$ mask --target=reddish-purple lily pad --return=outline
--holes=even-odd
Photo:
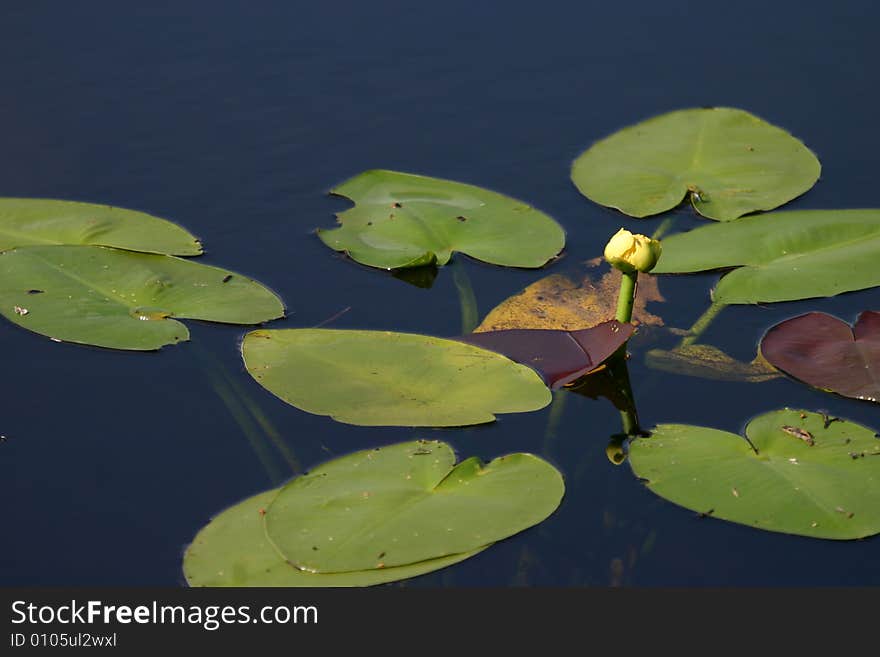
[[[842,320],[824,313],[813,312],[787,320],[771,328],[762,340],[761,351],[768,362],[785,373],[811,386],[849,397],[880,403],[880,312],[866,311],[861,313],[852,328]]]
[[[501,354],[516,362],[526,365],[536,370],[548,386],[555,389],[572,382],[597,367],[630,338],[635,329],[633,325],[611,320],[586,329],[573,331],[534,329],[514,329],[474,333],[457,339]]]

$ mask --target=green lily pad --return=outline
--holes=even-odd
[[[704,226],[686,233],[669,236],[663,240],[663,255],[654,273],[684,273],[731,267],[740,267],[721,278],[713,293],[714,302],[726,304],[772,302],[829,296],[880,285],[880,209],[855,210],[812,210],[779,212],[753,217],[746,217],[731,223]]]
[[[254,330],[244,337],[242,352],[247,371],[263,386],[286,402],[309,413],[327,415],[340,422],[369,426],[461,426],[494,421],[496,414],[539,410],[551,402],[551,393],[535,371],[494,352],[457,341],[421,335],[378,331],[311,329]]]
[[[631,442],[629,460],[635,474],[646,481],[648,488],[665,499],[700,513],[766,530],[826,539],[856,539],[880,533],[880,443],[873,430],[851,422],[816,413],[786,409],[758,416],[745,428],[748,441],[735,434],[710,428],[682,425],[659,425],[650,438],[640,438]]]
[[[54,244],[107,246],[142,252],[185,256],[202,254],[202,246],[196,238],[180,226],[145,213],[116,207],[77,202],[37,199],[0,198],[0,251],[20,246]]]
[[[451,446],[438,441],[414,441],[356,453],[333,460],[285,485],[266,510],[266,535],[289,562],[302,569],[322,573],[338,573],[400,566],[471,551],[515,534],[544,520],[558,507],[564,492],[562,476],[553,466],[531,454],[510,454],[485,464],[473,457],[456,464]]]
[[[506,266],[533,268],[541,267],[561,251],[565,241],[564,231],[552,218],[522,202],[488,190],[457,182],[385,170],[370,170],[347,181],[331,192],[352,199],[356,206],[337,215],[340,227],[329,230],[319,230],[318,235],[326,245],[335,250],[347,252],[351,258],[365,265],[387,269],[415,267],[431,264],[445,265],[456,251],[489,263]]]
[[[28,246],[0,253],[0,313],[15,324],[57,340],[121,349],[150,350],[189,339],[188,329],[174,318],[242,324],[254,324],[283,316],[283,303],[275,294],[255,281],[229,271],[169,256],[140,253],[96,246]]]
[[[265,536],[264,513],[281,489],[274,489],[251,497],[227,509],[212,519],[196,536],[184,554],[183,571],[189,586],[255,587],[357,587],[370,586],[410,578],[453,565],[482,551],[486,546],[472,551],[399,567],[330,574],[315,574],[298,569],[283,559]]]
[[[630,216],[644,217],[673,209],[688,195],[696,211],[709,219],[728,221],[751,212],[776,208],[809,190],[819,178],[820,164],[814,154],[789,133],[742,110],[729,108],[705,108],[674,111],[626,128],[596,143],[574,161],[571,177],[580,192],[596,203],[618,209]],[[665,241],[663,259],[667,258]]]

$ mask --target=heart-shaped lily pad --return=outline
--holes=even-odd
[[[457,339],[500,353],[515,361],[531,367],[539,373],[547,385],[553,389],[569,384],[597,367],[627,341],[636,328],[632,325],[611,320],[590,328],[573,331],[531,329],[515,329],[473,333]]]
[[[531,454],[512,454],[498,458],[485,465],[473,457],[456,464],[450,445],[437,441],[415,441],[355,453],[327,463],[285,485],[266,511],[266,533],[272,543],[289,562],[302,569],[322,573],[336,573],[401,566],[475,550],[519,532],[544,520],[557,508],[565,491],[561,474],[548,463]]]
[[[663,254],[654,273],[685,273],[732,267],[740,267],[721,278],[712,295],[716,303],[733,304],[783,301],[828,296],[880,285],[880,209],[859,210],[814,210],[778,212],[752,217],[745,217],[734,222],[704,226],[686,233],[669,236],[663,240]]]
[[[310,413],[330,416],[337,421],[365,426],[461,426],[494,421],[496,414],[539,410],[551,402],[551,393],[534,371],[499,354],[457,341],[422,335],[377,331],[310,329],[255,330],[246,335],[242,345],[242,352],[247,370],[258,382],[284,401]]]
[[[333,193],[354,200],[356,206],[337,215],[341,227],[317,232],[323,242],[332,249],[347,252],[350,257],[363,264],[386,269],[414,267],[432,264],[445,265],[456,251],[489,263],[506,266],[536,268],[545,264],[563,249],[565,238],[564,231],[552,218],[522,202],[488,190],[457,182],[385,170],[372,170],[358,175],[334,189]]]
[[[707,218],[726,221],[754,211],[773,209],[804,193],[814,185],[820,175],[820,164],[814,154],[789,133],[742,110],[729,108],[704,108],[674,111],[626,128],[596,143],[574,161],[571,178],[582,194],[599,204],[616,208],[631,216],[644,217],[673,209],[688,194],[696,211]]]
[[[57,340],[121,349],[150,350],[188,339],[188,329],[174,318],[196,319],[228,323],[253,324],[280,317],[285,310],[279,298],[257,282],[229,271],[169,256],[140,253],[96,246],[28,246],[0,253],[0,313],[17,325]]]
[[[778,369],[812,386],[849,397],[875,402],[880,401],[880,312],[866,311],[861,313],[853,327],[833,316],[814,311],[782,322],[769,330],[762,340],[760,349],[765,358]]]
[[[266,510],[281,489],[274,489],[251,497],[225,510],[212,519],[196,536],[184,555],[183,568],[186,579],[190,586],[262,587],[364,587],[414,577],[455,564],[480,552],[483,548],[468,552],[398,567],[329,574],[315,574],[298,569],[283,559],[265,535],[264,520]]]
[[[37,199],[2,198],[0,202],[0,250],[29,245],[59,244],[76,245],[99,245],[144,252],[184,256],[199,255],[203,251],[198,240],[183,228],[168,221],[141,212],[115,207],[77,202]]]
[[[785,409],[762,415],[752,420],[746,428],[748,441],[735,434],[710,428],[684,425],[659,425],[649,438],[638,438],[631,442],[629,460],[635,474],[644,480],[651,491],[674,503],[704,514],[766,530],[827,539],[856,539],[880,533],[880,441],[873,430],[851,422],[816,413]]]

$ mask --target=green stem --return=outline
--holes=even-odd
[[[232,377],[216,356],[196,343],[192,345],[192,352],[201,363],[201,368],[207,377],[214,391],[225,405],[266,471],[269,479],[274,485],[286,479],[288,475],[281,473],[275,464],[268,449],[270,441],[281,454],[293,474],[299,473],[302,469],[293,451],[288,447],[279,433],[259,407]]]
[[[674,217],[666,217],[661,223],[655,231],[651,236],[651,239],[658,240],[662,238],[666,234],[673,224],[675,220]]]
[[[613,379],[628,402],[625,409],[620,410],[623,432],[629,436],[638,435],[641,431],[635,401],[628,369],[628,365],[625,359],[618,359],[609,365]]]
[[[625,408],[619,410],[623,432],[612,436],[606,450],[606,454],[611,462],[615,465],[621,465],[626,459],[626,452],[624,445],[628,439],[642,434],[629,375],[627,361],[623,358],[617,358],[609,365],[610,373],[626,400]]]
[[[552,390],[552,400],[544,435],[544,442],[541,454],[550,454],[551,450],[551,446],[558,433],[558,428],[562,419],[568,393],[565,389]]]
[[[637,286],[638,271],[622,272],[621,284],[616,314],[616,320],[622,323],[627,323],[631,322],[634,302]]]
[[[726,305],[713,301],[707,310],[699,317],[679,344],[679,348],[693,344],[696,342]]]
[[[451,266],[453,274],[453,280],[457,290],[458,294],[461,312],[462,332],[463,336],[470,333],[479,325],[479,315],[474,291],[470,279],[464,266],[459,261],[452,261]]]

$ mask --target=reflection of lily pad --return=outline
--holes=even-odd
[[[587,272],[580,283],[564,275],[554,274],[543,278],[530,285],[519,293],[505,300],[491,311],[475,331],[480,332],[513,329],[553,329],[573,331],[592,327],[615,316],[621,281],[621,274],[619,270],[612,268],[600,277]],[[651,302],[661,302],[665,300],[659,292],[657,278],[649,274],[641,274],[638,279],[638,288],[633,311],[633,319],[636,323],[651,326],[663,326],[662,318],[647,312],[646,305]]]
[[[654,273],[685,273],[732,267],[740,267],[722,277],[714,291],[714,302],[725,304],[771,302],[829,296],[880,285],[880,210],[814,210],[778,212],[754,217],[745,217],[734,222],[704,226],[686,233],[666,237],[663,242],[663,255]]]
[[[688,194],[695,209],[706,218],[726,221],[754,211],[774,209],[809,190],[819,177],[820,165],[814,154],[790,134],[742,110],[727,108],[706,108],[674,111],[626,128],[598,142],[574,161],[571,178],[584,195],[599,204],[616,208],[631,216],[642,217],[666,211],[677,206]]]
[[[136,251],[183,256],[200,254],[202,250],[198,240],[184,229],[170,222],[141,212],[103,205],[55,200],[0,198],[0,250],[21,246],[55,244],[109,246]]]
[[[330,574],[314,574],[296,568],[283,559],[265,535],[264,523],[265,511],[281,489],[274,489],[249,498],[217,515],[197,535],[184,556],[183,570],[188,583],[192,586],[287,587],[354,587],[369,586],[413,577],[446,567],[475,555],[485,548],[399,567]]]
[[[651,490],[667,500],[701,513],[766,530],[828,539],[856,539],[880,533],[880,443],[873,430],[860,425],[815,413],[786,409],[765,414],[752,420],[746,428],[747,441],[738,435],[710,428],[682,425],[659,425],[650,438],[638,438],[631,443],[629,460],[636,475],[644,479]]]
[[[853,327],[835,317],[814,311],[785,321],[770,329],[761,341],[761,351],[771,364],[795,378],[815,387],[853,398],[876,402],[880,401],[880,312],[866,311],[861,314]]]
[[[538,372],[549,387],[556,388],[569,384],[600,365],[620,348],[634,332],[633,325],[610,320],[590,328],[575,331],[516,329],[475,333],[460,337],[459,340],[501,353],[515,361],[530,366]]]
[[[279,317],[285,312],[280,299],[259,283],[226,270],[168,256],[139,253],[95,246],[29,246],[0,253],[0,313],[19,326],[58,340],[122,349],[150,350],[188,339],[188,329],[174,318],[195,319],[227,323],[254,324]]]
[[[287,561],[303,569],[324,574],[401,566],[474,550],[517,533],[546,519],[557,507],[565,490],[560,473],[548,463],[531,454],[510,454],[484,465],[475,457],[455,464],[455,454],[447,444],[437,441],[414,441],[348,455],[323,465],[285,485],[266,510],[266,535]]]
[[[714,380],[757,383],[779,378],[779,374],[759,353],[752,362],[738,361],[716,347],[703,344],[691,344],[680,346],[672,350],[653,349],[646,353],[645,362],[650,368],[677,374]]]
[[[330,416],[337,421],[360,425],[431,426],[460,426],[494,421],[496,413],[526,412],[543,408],[551,401],[551,393],[534,371],[499,354],[457,341],[421,335],[378,331],[312,329],[254,330],[244,338],[242,352],[247,369],[258,382],[283,400],[307,412]]]
[[[553,219],[522,202],[500,194],[463,183],[385,170],[371,170],[346,181],[332,192],[355,201],[356,206],[337,215],[341,227],[319,231],[319,237],[332,249],[346,252],[355,260],[366,265],[388,269],[420,266],[434,263],[444,266],[456,251],[493,264],[518,267],[540,267],[558,254],[564,246],[565,233]]]

